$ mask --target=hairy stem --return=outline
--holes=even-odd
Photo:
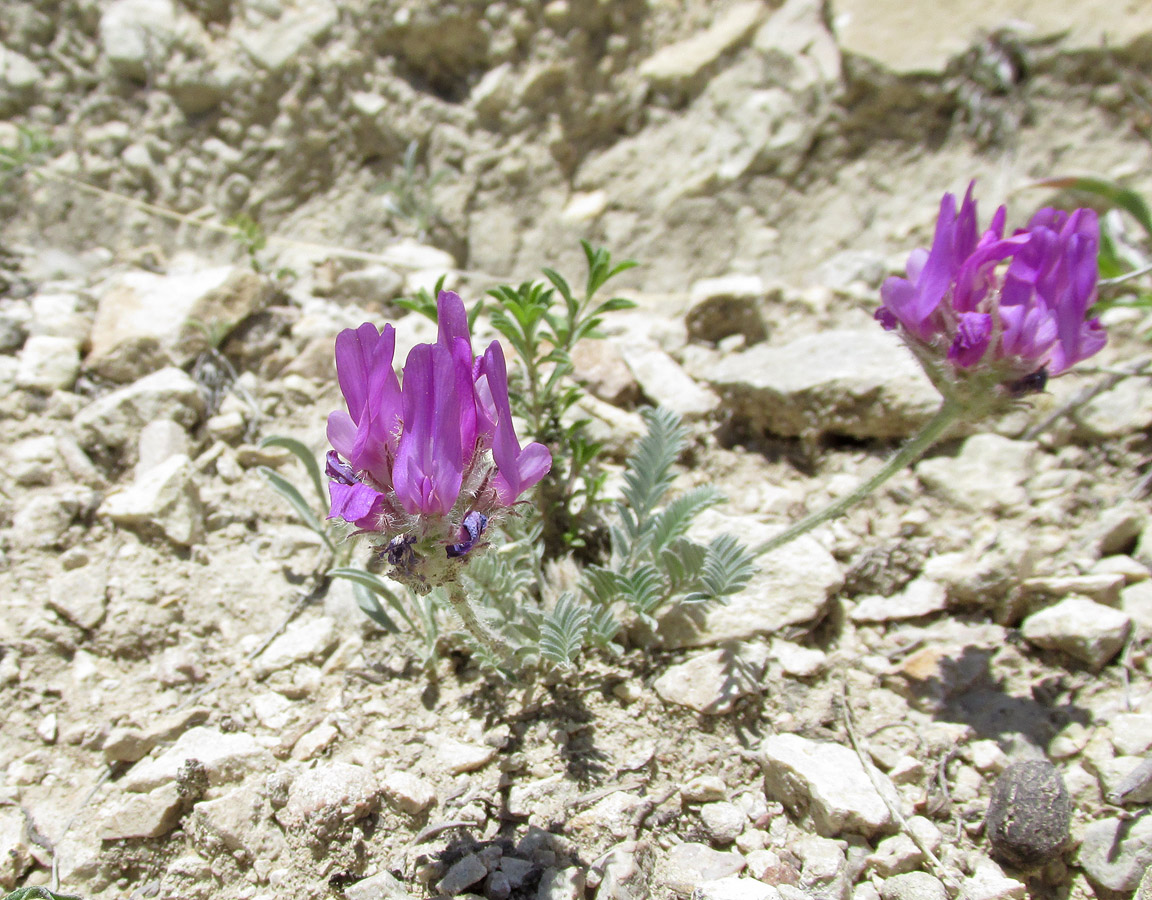
[[[828,521],[839,516],[851,507],[868,496],[895,474],[916,461],[939,440],[951,425],[961,418],[965,407],[957,401],[946,399],[932,419],[875,473],[855,490],[825,507],[811,514],[756,548],[755,553],[761,555],[775,550]]]
[[[453,581],[446,586],[449,601],[468,632],[480,645],[502,664],[511,664],[514,660],[513,648],[481,620],[459,581]]]

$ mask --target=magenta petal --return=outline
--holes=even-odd
[[[982,313],[964,313],[959,316],[957,334],[948,352],[948,359],[962,368],[969,368],[979,363],[983,358],[988,348],[992,331],[991,315]]]
[[[335,352],[338,381],[353,421],[359,423],[367,398],[367,388],[381,335],[372,323],[365,323],[356,329],[346,329],[336,337]],[[391,336],[394,346],[394,331]]]
[[[543,478],[550,470],[553,462],[551,453],[546,446],[537,442],[532,442],[525,446],[521,451],[518,468],[521,493],[531,488]]]
[[[333,481],[328,483],[332,507],[327,518],[341,518],[350,523],[359,524],[374,514],[378,514],[384,502],[384,496],[366,485],[359,483],[348,485]]]
[[[326,431],[329,442],[338,453],[345,458],[351,460],[357,437],[357,427],[348,413],[340,410],[331,413],[328,418]]]

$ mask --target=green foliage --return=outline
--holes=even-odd
[[[17,888],[5,896],[2,900],[81,900],[80,896],[59,893],[40,886],[30,886]]]
[[[0,176],[22,174],[24,170],[39,163],[53,148],[53,142],[44,132],[18,124],[16,146],[0,147]]]
[[[674,413],[659,409],[642,412],[649,429],[629,463],[624,478],[623,501],[614,505],[618,522],[611,527],[612,557],[607,565],[587,567],[580,587],[592,605],[608,612],[621,605],[650,627],[656,627],[655,614],[668,604],[719,602],[745,588],[754,571],[755,554],[730,535],[719,536],[705,546],[684,537],[697,515],[720,501],[720,495],[710,487],[698,487],[668,501],[666,496],[673,482],[672,467],[686,445],[687,430]],[[607,623],[599,626],[599,641],[607,640]]]
[[[378,189],[387,195],[384,200],[386,210],[393,216],[411,224],[420,240],[425,240],[432,226],[441,222],[431,191],[450,173],[448,169],[441,169],[431,174],[422,176],[419,170],[420,143],[414,139],[406,147],[399,170],[394,177],[385,181]]]
[[[603,446],[588,436],[588,419],[571,420],[566,415],[584,395],[575,377],[570,353],[581,340],[601,337],[599,329],[606,314],[636,305],[622,296],[598,300],[598,294],[609,280],[637,265],[631,259],[614,264],[608,251],[581,241],[588,266],[582,295],[575,292],[565,277],[553,269],[544,268],[545,281],[524,282],[518,286],[502,285],[487,292],[496,305],[488,311],[491,323],[514,349],[521,365],[519,371],[511,372],[513,412],[526,421],[530,437],[551,447],[554,466],[537,489],[536,497],[544,525],[545,556],[551,557],[573,550],[589,550],[599,526],[603,476],[596,462]]]

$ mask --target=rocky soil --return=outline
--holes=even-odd
[[[1152,398],[1142,378],[1120,379],[1072,414],[1052,415],[1103,374],[1070,374],[1012,414],[949,441],[845,518],[767,557],[747,591],[707,615],[666,614],[655,645],[508,684],[455,653],[423,672],[406,641],[372,626],[345,587],[322,582],[330,553],[257,474],[263,464],[305,483],[290,454],[257,446],[267,434],[292,434],[321,451],[325,416],[340,404],[330,349],[336,332],[364,321],[396,321],[403,352],[431,329],[393,301],[445,274],[468,301],[498,281],[524,281],[548,264],[579,278],[583,237],[643,264],[621,280],[638,303],[577,359],[595,429],[618,466],[640,430],[639,406],[658,402],[682,414],[694,433],[677,485],[717,484],[730,499],[699,526],[754,540],[852,488],[934,411],[934,393],[899,343],[870,321],[880,281],[929,236],[940,194],[977,178],[985,216],[1005,198],[1017,223],[1053,195],[1025,186],[1038,177],[1091,171],[1152,192],[1152,39],[1149,3],[957,3],[949,19],[934,2],[419,2],[407,0],[5,0],[0,30],[0,146],[16,147],[23,126],[54,141],[39,173],[10,174],[0,195],[0,692],[0,889],[42,884],[91,898],[598,898],[919,900],[1131,896],[1152,858],[1148,639],[1152,636],[1152,526],[1145,494]],[[1129,367],[1147,352],[1144,316],[1117,310],[1100,367]],[[198,226],[245,213],[270,236],[251,261],[228,235]],[[77,182],[178,213],[167,218],[81,187]]]

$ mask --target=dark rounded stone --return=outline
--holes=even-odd
[[[1019,869],[1028,870],[1040,867],[1059,856],[1069,838],[1071,804],[1060,773],[1046,759],[1014,763],[1000,777],[994,786],[985,821],[985,827],[995,858]]]

